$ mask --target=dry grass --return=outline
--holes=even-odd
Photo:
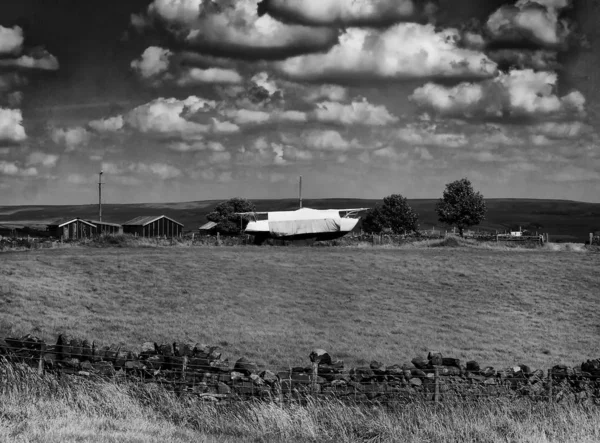
[[[600,255],[538,250],[507,251],[472,248],[424,248],[390,249],[230,247],[226,248],[79,248],[0,254],[0,336],[31,332],[53,340],[60,331],[94,339],[103,344],[123,342],[132,347],[147,341],[191,340],[220,345],[225,356],[236,358],[245,355],[272,367],[307,363],[310,349],[321,346],[350,365],[364,364],[375,358],[388,364],[401,363],[432,349],[463,359],[473,359],[498,367],[523,362],[540,368],[560,363],[575,364],[600,354],[598,311],[600,306],[598,269]]]
[[[263,403],[224,405],[207,404],[192,397],[179,399],[158,388],[64,378],[58,379],[51,376],[40,377],[29,370],[0,365],[0,441],[53,443],[88,442],[98,443],[121,442],[217,442],[222,443],[245,442],[381,442],[398,441],[410,443],[440,442],[531,443],[576,443],[596,442],[600,440],[600,408],[593,406],[534,403],[527,401],[485,400],[472,403],[430,405],[422,403],[392,407],[349,406],[333,401],[315,401],[305,405],[291,404],[281,406]]]

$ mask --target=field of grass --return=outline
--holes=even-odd
[[[321,346],[349,366],[367,364],[374,358],[387,364],[406,362],[433,349],[464,360],[474,359],[498,368],[520,363],[545,368],[561,363],[572,365],[600,356],[599,277],[600,254],[538,250],[504,250],[465,248],[428,248],[382,249],[372,248],[241,247],[77,248],[0,253],[0,337],[31,332],[52,341],[60,331],[95,340],[101,345],[121,342],[133,349],[145,341],[194,341],[221,346],[224,356],[234,361],[243,355],[272,368],[308,363],[310,349]]]
[[[217,443],[252,442],[388,442],[393,441],[411,443],[440,442],[456,443],[471,442],[494,443],[592,443],[600,440],[600,408],[594,406],[536,403],[526,400],[485,400],[469,403],[431,405],[422,403],[394,407],[345,405],[332,401],[311,402],[303,405],[296,404],[250,403],[230,405],[216,405],[203,402],[193,397],[178,398],[161,389],[123,383],[119,384],[48,375],[39,378],[33,371],[0,364],[0,442],[72,443],[157,442],[212,442]]]

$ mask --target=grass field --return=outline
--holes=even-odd
[[[345,405],[332,401],[311,402],[305,405],[292,404],[281,406],[270,403],[248,403],[229,405],[216,405],[204,403],[193,397],[178,398],[160,389],[134,385],[89,381],[79,377],[58,379],[52,376],[38,377],[35,372],[0,365],[0,442],[72,443],[173,442],[229,443],[246,442],[320,442],[351,443],[356,442],[457,443],[470,442],[493,443],[594,443],[600,440],[600,407],[585,405],[537,403],[526,400],[482,400],[471,403],[444,403],[437,405],[419,403],[391,408]]]
[[[373,248],[169,247],[161,248],[73,248],[0,254],[0,336],[30,332],[54,340],[58,332],[68,332],[106,344],[122,342],[133,348],[145,341],[191,340],[221,346],[224,356],[234,360],[244,355],[272,368],[307,363],[310,349],[321,346],[348,365],[362,365],[376,359],[388,364],[405,362],[432,349],[463,360],[473,359],[499,368],[521,362],[543,369],[559,363],[574,365],[589,358],[599,358],[600,254],[534,250],[510,251],[462,248],[433,248],[379,249]]]

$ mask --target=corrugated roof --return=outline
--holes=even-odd
[[[121,227],[122,225],[115,223],[107,222],[103,221],[91,220],[86,220],[90,223],[97,225],[104,225],[117,227]]]
[[[209,230],[217,226],[217,223],[210,221],[205,224],[199,227],[199,230]]]
[[[161,218],[165,218],[183,227],[183,224],[163,215],[158,216],[143,216],[137,217],[124,223],[123,222],[123,226],[145,226]]]
[[[60,227],[71,223],[75,221],[80,221],[91,226],[96,227],[93,223],[86,221],[86,220],[76,217],[74,218],[65,218],[57,220],[49,224],[48,226],[56,226]]]

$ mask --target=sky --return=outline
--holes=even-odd
[[[97,203],[98,171],[103,170],[103,203],[194,201],[243,197],[253,199],[296,198],[299,175],[303,177],[303,198],[380,198],[395,193],[410,198],[440,198],[446,184],[466,176],[486,198],[545,198],[600,202],[600,32],[596,26],[600,11],[599,0],[46,0],[7,0],[0,3],[0,205]]]

